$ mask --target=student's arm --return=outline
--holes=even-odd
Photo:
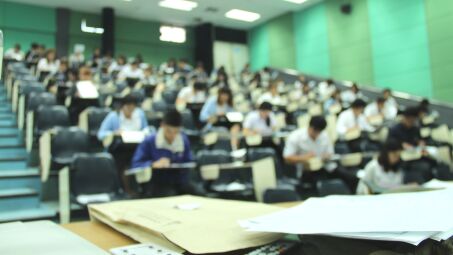
[[[300,155],[297,155],[297,153],[298,141],[293,137],[289,137],[285,146],[284,151],[284,158],[287,163],[292,164],[304,163],[315,156],[312,152]]]
[[[149,139],[145,139],[137,148],[132,159],[131,167],[134,168],[142,168],[151,167],[152,163],[153,163],[152,156],[152,145],[150,140]]]
[[[258,134],[257,133],[253,128],[252,117],[250,114],[248,114],[245,119],[243,123],[243,132],[245,136],[252,135]]]
[[[193,156],[190,147],[190,143],[188,138],[186,137],[188,136],[183,135],[184,143],[184,153],[183,162],[185,163],[194,161],[193,160]]]
[[[148,121],[144,112],[142,109],[139,109],[140,113],[141,125],[141,130],[143,130],[147,128],[148,126]]]
[[[345,122],[346,121],[344,116],[341,113],[338,119],[336,128],[337,132],[340,136],[344,136],[347,133],[348,129]]]
[[[107,116],[103,121],[100,128],[99,128],[97,136],[98,140],[100,141],[104,140],[104,138],[118,130],[115,124],[115,123],[117,120],[115,115],[116,114],[112,112],[107,115]]]
[[[206,122],[214,115],[215,111],[215,104],[216,104],[215,100],[211,99],[209,99],[203,106],[201,111],[200,113],[200,117],[199,117],[201,122]]]

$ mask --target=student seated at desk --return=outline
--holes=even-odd
[[[271,103],[267,102],[263,102],[258,108],[258,110],[253,111],[248,114],[245,118],[243,124],[243,131],[245,136],[251,135],[271,136],[273,132],[277,130],[277,122],[272,110],[273,107]]]
[[[188,137],[181,132],[182,120],[180,113],[175,110],[170,110],[165,114],[160,128],[156,133],[146,138],[138,147],[132,159],[132,168],[144,168],[151,167],[153,172],[150,182],[146,187],[146,196],[151,197],[162,197],[186,194],[198,195],[202,195],[198,188],[190,182],[188,169],[168,169],[172,163],[187,163],[193,161]]]
[[[336,129],[338,134],[343,140],[347,140],[348,145],[350,152],[356,152],[361,151],[369,145],[365,140],[360,137],[353,139],[349,139],[347,136],[356,132],[364,132],[362,131],[370,132],[375,131],[374,127],[369,124],[364,114],[363,114],[366,103],[361,99],[357,99],[352,103],[350,108],[342,112],[338,117]]]
[[[373,118],[377,117],[381,117],[384,120],[391,120],[395,118],[396,116],[396,112],[395,112],[386,105],[386,101],[383,97],[379,97],[376,101],[371,103],[365,108],[364,113],[367,118],[368,122],[369,121]]]
[[[330,158],[334,153],[334,147],[326,131],[327,123],[323,116],[313,116],[309,123],[309,127],[296,130],[287,138],[283,154],[284,160],[288,163],[297,165],[299,169],[303,169],[303,167],[307,165],[310,160],[316,157],[323,159]],[[335,169],[327,169],[326,170],[332,171]]]
[[[325,81],[320,83],[319,82],[318,89],[319,98],[322,102],[323,101],[329,98],[337,89],[332,79],[329,79]]]
[[[402,145],[404,149],[412,149],[418,146],[423,146],[427,144],[421,137],[419,123],[419,107],[410,107],[405,110],[402,115],[401,121],[397,124],[390,128],[389,133],[389,137],[399,141]]]
[[[157,85],[158,81],[157,77],[154,73],[153,68],[154,67],[150,66],[145,69],[144,68],[143,74],[143,78],[141,79],[141,83],[144,85]]]
[[[398,104],[392,94],[392,93],[391,89],[387,88],[383,90],[382,98],[383,97],[386,101],[386,106],[390,109],[394,110],[396,112],[394,113],[396,117],[396,115],[398,111]]]
[[[131,64],[124,67],[118,75],[118,78],[121,80],[129,79],[133,79],[138,81],[144,77],[143,72],[143,70],[139,68],[139,62],[135,60],[131,63]],[[127,84],[132,87],[136,84]]]
[[[273,81],[269,86],[268,91],[262,95],[261,95],[257,101],[258,106],[259,105],[264,102],[268,102],[272,104],[273,105],[278,105],[276,106],[284,105],[284,101],[282,97],[281,97],[278,89],[279,87],[279,82],[277,81]]]
[[[339,113],[337,108],[339,108],[339,111],[341,111],[342,107],[342,103],[341,94],[339,90],[335,90],[329,99],[328,99],[324,102],[323,109],[324,107],[324,112],[331,114],[335,114],[335,115]]]
[[[15,44],[14,47],[7,50],[4,55],[4,58],[10,60],[16,61],[20,61],[24,60],[24,54],[21,50],[21,45],[19,44]]]
[[[179,93],[178,94],[176,101],[176,105],[181,105],[197,103],[202,103],[206,101],[207,94],[206,92],[207,84],[205,83],[200,82],[196,82],[191,86],[187,86],[181,89]]]
[[[382,147],[378,157],[369,162],[364,169],[364,175],[361,179],[357,188],[357,194],[380,193],[383,191],[394,189],[403,186],[403,173],[400,162],[400,157],[402,149],[402,145],[396,140],[390,139]]]
[[[350,89],[348,89],[344,90],[341,94],[342,102],[347,106],[348,106],[357,99],[363,99],[363,96],[358,87],[356,83],[353,83]]]
[[[46,53],[44,58],[41,58],[38,63],[37,67],[37,71],[40,75],[39,80],[42,81],[46,78],[47,75],[56,73],[58,70],[59,65],[59,61],[56,58],[56,53],[55,49],[49,49]]]
[[[136,97],[132,95],[129,95],[122,99],[121,104],[121,108],[117,111],[113,111],[109,113],[103,121],[97,135],[98,139],[102,141],[108,136],[112,134],[116,134],[120,135],[122,131],[139,131],[145,129],[148,125],[145,115],[142,109],[137,107],[138,101]]]

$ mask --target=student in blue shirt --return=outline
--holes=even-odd
[[[234,111],[233,106],[233,96],[231,91],[228,87],[224,87],[219,89],[217,96],[209,98],[204,105],[200,113],[200,122],[208,124],[206,125],[211,126],[217,123],[220,117],[225,117],[226,113]]]
[[[116,134],[120,135],[122,131],[139,131],[145,129],[148,125],[147,120],[145,114],[142,109],[137,107],[138,103],[138,99],[134,95],[129,95],[122,99],[120,110],[109,113],[103,121],[97,135],[98,140],[102,141],[108,136],[112,134]]]
[[[187,163],[193,161],[189,140],[187,136],[181,132],[182,120],[181,114],[175,110],[170,110],[165,114],[160,128],[156,133],[148,137],[140,144],[136,150],[132,160],[132,168],[144,168],[151,167],[153,171],[151,180],[147,185],[145,195],[151,197],[161,197],[185,194],[201,195],[202,191],[196,186],[189,181],[189,169],[168,169],[172,163]]]

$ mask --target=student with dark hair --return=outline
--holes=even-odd
[[[278,80],[276,80],[271,82],[268,88],[268,91],[260,96],[257,101],[258,104],[260,104],[264,102],[268,102],[272,104],[277,106],[284,105],[284,101],[279,92],[279,87],[280,81]]]
[[[395,118],[396,116],[396,112],[387,105],[386,106],[386,101],[384,97],[380,97],[376,99],[376,101],[371,103],[365,108],[364,113],[368,120],[377,116],[379,116],[384,120],[391,120]]]
[[[364,97],[356,83],[353,83],[351,87],[348,89],[344,90],[341,94],[342,102],[347,106],[348,106],[357,99],[361,99]]]
[[[363,113],[366,106],[366,102],[361,99],[356,99],[351,105],[350,109],[343,111],[339,116],[337,122],[337,131],[340,136],[345,136],[347,133],[357,129],[361,131],[372,131],[375,129],[370,125],[369,125]]]
[[[225,117],[226,113],[234,111],[233,106],[233,96],[231,90],[225,87],[218,90],[218,95],[207,100],[202,109],[200,113],[200,121],[209,125],[214,125],[218,121],[219,117]]]
[[[118,111],[114,111],[108,114],[106,118],[104,119],[98,132],[97,136],[100,141],[104,140],[108,135],[115,134],[121,134],[122,131],[139,131],[145,129],[148,125],[147,120],[144,111],[137,107],[138,103],[138,99],[134,95],[129,95],[122,99],[120,108]]]
[[[39,80],[42,81],[50,74],[55,74],[58,70],[59,64],[59,60],[57,60],[56,55],[56,50],[54,49],[50,49],[46,51],[45,56],[45,57],[40,59],[37,66],[37,71],[39,74]]]
[[[390,128],[389,133],[389,137],[398,141],[401,143],[404,149],[411,149],[417,146],[426,144],[424,140],[421,137],[419,123],[419,107],[408,107],[403,113],[403,117],[399,123]]]
[[[178,94],[176,101],[176,105],[182,105],[190,103],[202,103],[206,101],[207,94],[206,89],[207,91],[207,84],[202,82],[195,82],[193,85],[182,88]]]
[[[9,60],[18,61],[22,61],[24,58],[24,54],[22,50],[21,52],[21,45],[19,44],[15,44],[13,48],[8,49],[4,54],[4,58]]]
[[[318,88],[319,99],[323,101],[329,98],[337,89],[333,80],[331,79],[327,79],[326,81],[319,83]]]
[[[143,168],[152,167],[153,173],[150,182],[146,187],[146,196],[153,197],[162,197],[186,194],[201,195],[201,191],[193,184],[189,181],[189,173],[187,169],[168,169],[172,163],[187,163],[193,161],[189,140],[187,136],[181,132],[182,120],[181,114],[175,110],[171,110],[165,113],[161,126],[156,133],[146,138],[137,148],[132,160],[132,168]]]
[[[400,156],[403,148],[400,142],[390,138],[382,147],[378,157],[369,162],[364,169],[364,175],[361,179],[357,188],[357,194],[364,194],[368,193],[368,190],[374,193],[397,188],[403,185],[403,172],[401,168],[401,161]]]
[[[318,157],[323,159],[330,157],[334,152],[333,144],[325,130],[327,126],[326,120],[321,116],[313,116],[309,123],[309,127],[296,130],[287,139],[283,154],[285,161],[290,164],[299,164],[297,165],[306,164],[311,158]]]
[[[270,136],[277,128],[277,122],[272,110],[273,107],[271,103],[267,102],[263,102],[258,108],[258,110],[253,111],[248,114],[245,118],[243,124],[243,129],[244,135],[255,135],[257,134],[263,136]]]

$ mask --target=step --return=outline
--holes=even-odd
[[[23,160],[25,161],[11,161],[1,162],[0,160],[0,172],[5,171],[13,170],[17,170],[26,169],[28,166],[27,161]]]
[[[41,188],[40,174],[38,169],[32,169],[14,170],[6,170],[0,171],[0,189],[12,189],[19,188],[23,187],[32,188],[36,190],[40,190]]]
[[[3,148],[5,149],[0,149],[0,161],[4,161],[2,162],[9,161],[26,161],[28,158],[28,154],[25,148]]]
[[[25,209],[8,212],[0,212],[0,222],[23,221],[31,220],[35,220],[50,219],[56,217],[56,211],[46,206],[41,204],[39,207],[35,208]]]
[[[1,120],[0,118],[0,128],[16,128],[17,126],[17,122],[13,119],[5,120]]]
[[[0,139],[0,149],[5,148],[24,148],[25,146],[24,142],[18,137],[6,137]]]
[[[36,189],[30,188],[26,188],[3,189],[0,190],[0,212],[9,212],[23,209],[38,208],[40,203],[39,193]]]
[[[15,119],[15,115],[12,113],[0,113],[0,120],[6,120]]]
[[[20,131],[16,128],[8,127],[10,128],[0,127],[0,138],[9,137],[18,137],[20,133]]]

